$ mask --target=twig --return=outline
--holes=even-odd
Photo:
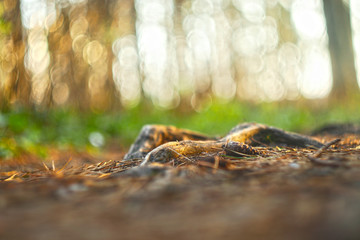
[[[193,164],[197,162],[180,153],[174,150],[175,149],[167,148],[180,156],[182,156],[183,157],[191,163],[193,163]]]
[[[253,138],[251,138],[252,142],[253,140],[254,142],[259,144],[265,147],[269,147],[269,144],[266,144],[257,140],[256,140]]]
[[[52,160],[52,170],[54,173],[56,169],[55,166],[54,160]]]
[[[227,148],[225,150],[229,151],[235,154],[243,156],[252,157],[256,156],[254,153],[253,155],[247,154],[240,152]],[[236,157],[237,156],[233,156],[229,155],[232,157]]]
[[[50,170],[47,165],[43,162],[42,163],[43,165],[46,170],[46,171],[50,171]]]
[[[341,139],[339,138],[336,139],[331,141],[327,143],[316,151],[312,156],[313,158],[317,158],[318,157],[326,150],[331,146],[341,141]]]
[[[9,177],[3,180],[4,181],[10,181],[14,180],[14,179],[18,174],[19,173],[15,173],[13,174]]]
[[[68,164],[72,161],[72,157],[71,156],[68,160],[59,171],[60,172],[64,170]]]
[[[220,160],[219,156],[215,156],[214,158],[213,173],[217,173],[216,172],[219,167]]]
[[[315,152],[314,154],[310,155],[305,154],[306,157],[314,164],[325,166],[336,167],[349,167],[349,166],[343,163],[339,162],[326,160],[322,160],[318,158],[323,152],[331,146],[342,140],[338,138],[327,143]]]

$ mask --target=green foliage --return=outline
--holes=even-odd
[[[318,109],[309,107],[304,104],[295,107],[293,104],[279,103],[254,104],[234,102],[227,103],[215,102],[206,110],[200,113],[188,112],[184,113],[178,110],[163,110],[151,108],[144,104],[133,109],[119,112],[107,113],[82,112],[60,109],[56,109],[45,111],[32,111],[24,109],[15,109],[0,113],[0,159],[5,159],[15,157],[25,152],[34,154],[44,158],[48,155],[48,146],[64,149],[74,148],[79,150],[102,149],[110,139],[115,139],[119,145],[128,147],[133,141],[144,124],[159,124],[174,125],[178,127],[190,129],[213,135],[224,135],[237,124],[243,122],[257,122],[275,126],[292,131],[307,132],[328,123],[341,122],[359,122],[360,112],[356,110],[356,104],[340,104],[329,109],[323,107]]]
[[[0,4],[0,34],[2,34],[9,35],[11,32],[12,27],[10,22],[7,21],[2,17],[5,11],[4,7],[4,3],[2,1]]]
[[[11,23],[7,22],[2,19],[0,19],[0,34],[10,35],[9,34],[11,33],[11,29],[12,29]]]

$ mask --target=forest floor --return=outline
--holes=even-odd
[[[122,162],[123,152],[111,149],[96,157],[85,153],[63,152],[55,149],[51,151],[52,160],[45,162],[31,156],[22,156],[16,159],[0,162],[0,239],[151,239],[241,239],[360,239],[360,135],[349,135],[318,137],[321,142],[330,142],[340,136],[341,142],[334,142],[323,149],[262,148],[268,155],[245,158],[222,159],[218,162],[204,162],[176,167],[154,164],[147,168],[133,168],[127,163]]]

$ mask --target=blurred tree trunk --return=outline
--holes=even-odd
[[[97,96],[93,96],[92,103],[93,107],[99,109],[106,110],[113,109],[119,107],[119,101],[116,96],[116,88],[113,80],[112,71],[112,45],[111,28],[113,16],[113,7],[116,6],[117,1],[109,0],[97,1],[99,0],[90,0],[88,3],[88,11],[89,29],[90,35],[99,41],[105,48],[106,54],[103,54],[107,57],[102,61],[106,61],[107,68],[107,72],[105,78],[105,84],[98,91],[102,93]]]
[[[323,0],[324,11],[326,20],[327,30],[329,41],[329,47],[332,65],[333,81],[333,87],[331,95],[334,99],[343,98],[350,95],[359,90],[357,85],[353,50],[350,19],[349,8],[344,5],[343,1],[339,0]]]
[[[69,60],[71,72],[71,76],[72,80],[70,84],[70,99],[75,107],[81,110],[85,110],[89,109],[90,105],[88,86],[89,73],[90,69],[86,62],[84,62],[83,57],[83,51],[76,53],[70,47],[69,52]],[[68,16],[66,17],[67,27],[67,33],[69,37],[69,41],[73,43],[73,41],[70,33],[71,31],[71,23],[75,21],[78,17],[86,17],[90,3],[84,2],[77,5],[72,5],[67,11]],[[88,37],[88,31],[84,34]],[[92,41],[89,37],[87,41]]]
[[[11,32],[11,39],[13,47],[13,52],[16,56],[16,65],[10,74],[10,81],[8,90],[5,97],[10,104],[18,101],[24,105],[30,105],[30,101],[31,85],[25,70],[24,64],[25,46],[22,23],[21,19],[20,0],[17,0],[14,4],[12,8],[4,14],[4,20],[12,23]]]
[[[47,96],[47,108],[52,106],[56,103],[52,97],[58,93],[53,92],[56,91],[57,84],[66,84],[72,92],[74,82],[74,78],[72,66],[75,65],[73,59],[73,55],[71,47],[71,39],[70,35],[69,30],[70,21],[68,11],[69,13],[69,8],[63,8],[56,6],[58,14],[57,21],[50,27],[48,35],[48,44],[49,50],[51,57],[51,61],[49,69],[51,82]],[[76,97],[71,98],[70,93],[66,100],[70,106],[74,107],[78,105],[76,105]]]

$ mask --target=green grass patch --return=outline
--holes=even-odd
[[[215,102],[206,110],[199,113],[181,110],[163,110],[151,107],[145,104],[129,110],[109,113],[81,112],[68,109],[53,109],[45,111],[32,111],[20,108],[10,110],[0,113],[0,159],[8,159],[26,152],[32,153],[42,157],[47,157],[47,146],[53,146],[63,149],[72,148],[83,150],[91,148],[102,149],[110,139],[116,139],[120,145],[127,147],[133,142],[143,125],[148,124],[159,124],[174,125],[178,127],[190,129],[212,135],[224,135],[238,123],[247,122],[256,122],[271,125],[292,131],[307,132],[328,123],[349,122],[360,122],[360,113],[357,109],[357,104],[340,104],[329,107],[323,106],[312,106],[311,102],[294,105],[293,103],[271,103],[255,104],[235,102],[225,103]]]

